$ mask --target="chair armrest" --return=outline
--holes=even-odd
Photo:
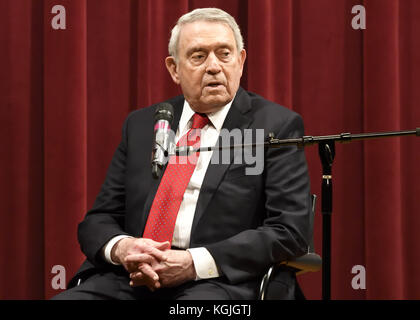
[[[320,270],[322,266],[322,258],[318,254],[314,253],[309,253],[289,261],[282,261],[277,265],[284,265],[296,269],[296,276],[307,272],[316,272]],[[268,285],[271,279],[272,272],[274,267],[272,266],[264,276],[262,280],[261,280],[258,297],[258,300],[265,300]]]
[[[296,274],[299,275],[308,272],[316,272],[320,270],[322,266],[322,260],[320,256],[318,254],[314,253],[307,253],[307,254],[289,261],[284,261],[280,263],[280,264],[288,266],[297,269],[297,270]]]

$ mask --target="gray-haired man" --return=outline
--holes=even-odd
[[[264,155],[264,171],[258,175],[246,175],[247,163],[218,164],[211,161],[212,152],[201,152],[195,165],[185,169],[169,164],[160,180],[153,180],[150,171],[150,146],[153,141],[152,123],[156,105],[130,113],[124,125],[122,140],[114,156],[105,181],[94,205],[79,226],[79,241],[87,259],[69,286],[78,285],[55,297],[59,299],[252,299],[256,298],[259,281],[268,267],[277,262],[304,254],[307,248],[308,218],[310,203],[309,181],[304,153],[295,147],[267,150]],[[200,146],[215,145],[222,129],[254,130],[263,129],[265,133],[274,132],[277,138],[299,137],[303,135],[303,122],[297,114],[240,88],[240,81],[246,56],[240,31],[234,19],[222,10],[210,8],[195,10],[181,17],[172,32],[166,66],[174,82],[181,86],[183,96],[168,100],[174,107],[174,129],[176,143],[189,135],[196,122],[200,122]],[[282,269],[275,277],[280,281],[279,298],[294,298],[296,286],[293,270]],[[156,230],[162,229],[162,222],[172,221],[173,225],[163,238]]]

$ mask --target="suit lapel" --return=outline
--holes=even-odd
[[[204,213],[210,201],[217,190],[227,169],[233,161],[233,151],[231,155],[231,160],[229,164],[214,164],[217,162],[212,160],[216,155],[214,152],[207,170],[201,187],[193,221],[191,233],[191,243],[193,246],[193,239],[194,231],[200,219]],[[249,127],[252,121],[252,119],[245,114],[251,109],[250,100],[246,91],[241,88],[240,87],[223,124],[222,129],[226,129],[230,131],[236,128],[242,130]]]

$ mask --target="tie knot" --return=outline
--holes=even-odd
[[[209,119],[206,114],[199,113],[195,113],[193,116],[192,130],[193,129],[202,129],[209,121]]]

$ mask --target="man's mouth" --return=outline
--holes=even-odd
[[[217,88],[220,86],[223,86],[223,84],[224,83],[215,81],[213,82],[209,82],[206,86],[206,87]]]

